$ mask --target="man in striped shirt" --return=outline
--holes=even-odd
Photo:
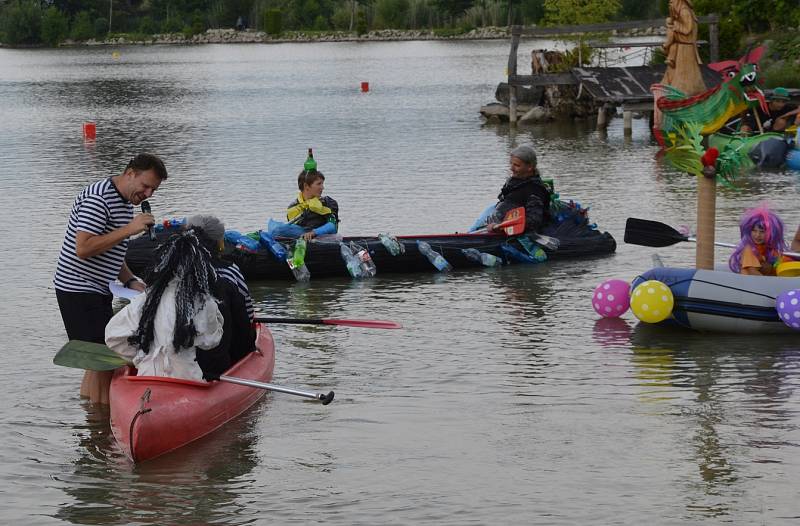
[[[127,287],[142,291],[144,286],[127,267],[125,260],[129,237],[141,233],[154,224],[154,218],[149,212],[134,216],[134,205],[138,205],[153,195],[167,175],[164,163],[155,155],[143,153],[131,159],[122,174],[91,184],[76,197],[72,207],[54,278],[57,299],[68,338],[101,343],[105,341],[105,327],[112,316],[112,296],[108,288],[109,282],[118,279]],[[81,386],[81,396],[99,403],[108,403],[108,393],[112,372],[87,371]]]

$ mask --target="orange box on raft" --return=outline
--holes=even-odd
[[[96,124],[93,122],[85,122],[83,125],[83,135],[85,139],[96,139]]]

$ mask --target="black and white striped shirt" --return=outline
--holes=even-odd
[[[254,318],[254,308],[251,296],[250,297],[249,289],[245,281],[244,277],[239,268],[235,263],[231,263],[229,266],[222,266],[216,267],[216,271],[219,278],[225,279],[233,283],[236,287],[239,293],[244,297],[247,313],[252,322]]]
[[[131,222],[133,218],[133,205],[122,197],[109,178],[88,186],[76,197],[71,211],[54,278],[54,285],[57,290],[68,292],[95,293],[110,295],[109,282],[117,278],[124,262],[128,244],[127,238],[106,252],[81,260],[76,254],[76,233],[80,231],[96,235],[106,234]]]

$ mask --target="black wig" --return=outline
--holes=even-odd
[[[157,264],[149,276],[147,293],[137,331],[128,339],[130,344],[148,354],[154,338],[155,317],[164,291],[172,281],[176,280],[176,317],[173,340],[173,346],[176,352],[183,348],[192,348],[197,331],[193,322],[195,315],[195,306],[201,304],[205,295],[212,294],[216,284],[216,272],[212,264],[212,255],[203,242],[201,229],[191,229],[172,236],[156,249]]]

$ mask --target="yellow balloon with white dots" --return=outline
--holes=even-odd
[[[638,285],[633,291],[631,296],[630,307],[635,316],[640,320],[647,323],[657,323],[666,319],[671,315],[674,304],[674,298],[672,292],[668,286],[657,280],[649,280]]]

